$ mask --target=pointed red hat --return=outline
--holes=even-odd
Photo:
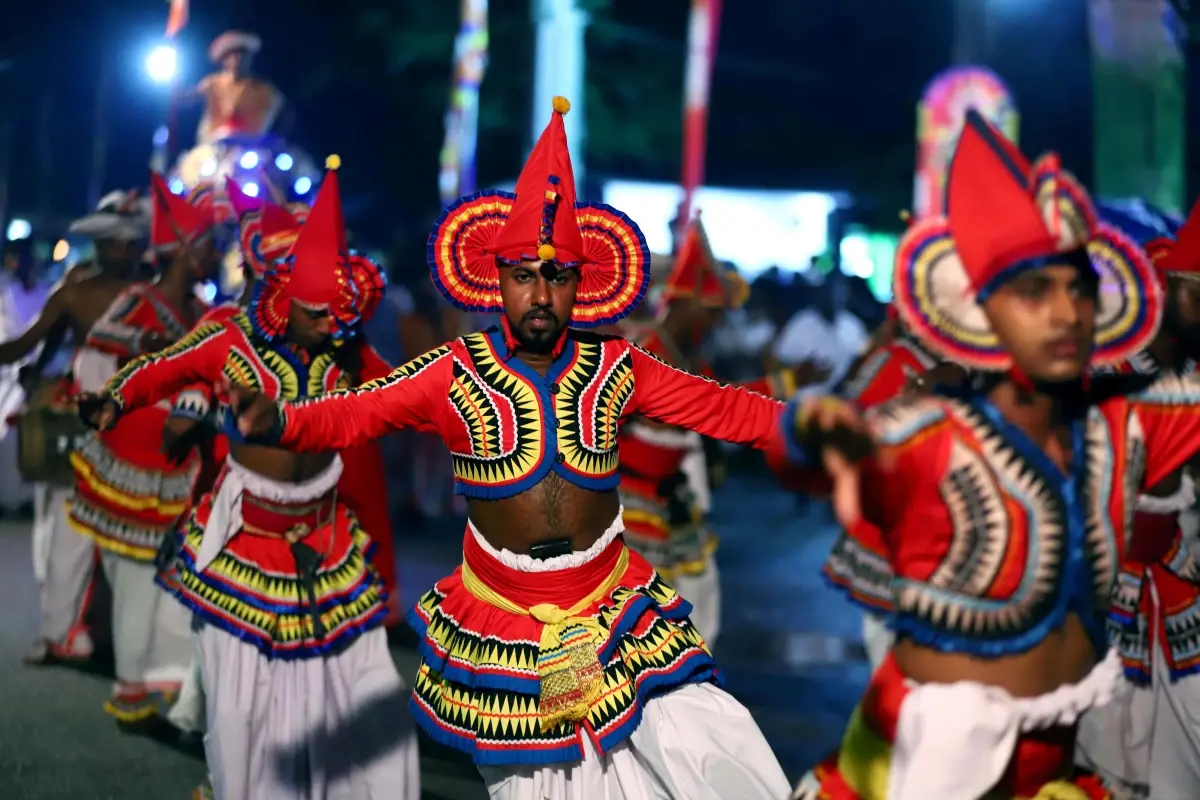
[[[291,262],[286,294],[288,298],[314,308],[334,308],[345,290],[347,279],[345,264],[349,255],[343,218],[337,170],[340,166],[340,159],[337,155],[327,158],[327,173],[309,214],[287,254],[287,258]]]
[[[172,193],[163,177],[156,172],[151,172],[152,203],[151,247],[160,250],[170,249],[181,244],[191,244],[211,230],[215,223],[212,191],[208,188],[196,190],[187,198]]]
[[[564,98],[555,97],[552,118],[536,144],[518,180],[515,193],[485,192],[464,198],[448,208],[435,225],[428,242],[428,258],[434,283],[449,301],[463,310],[494,313],[504,310],[499,291],[499,268],[525,262],[547,261],[580,271],[571,324],[580,328],[612,324],[627,315],[644,297],[650,278],[650,253],[640,229],[626,216],[606,205],[578,202],[563,120],[571,105]]]
[[[264,288],[253,304],[251,319],[261,333],[269,338],[278,338],[286,332],[290,304],[294,301],[311,308],[327,309],[338,323],[339,335],[348,333],[377,307],[383,286],[381,270],[366,258],[349,254],[344,224],[337,171],[341,163],[339,156],[332,155],[326,160],[327,173],[316,198],[285,258],[265,276]]]
[[[701,222],[698,216],[688,225],[683,242],[672,269],[664,284],[662,298],[666,302],[681,300],[695,300],[707,308],[725,308],[730,304],[731,298],[730,288],[721,274],[723,268],[717,265]]]
[[[1167,237],[1160,237],[1147,243],[1146,249],[1160,272],[1177,277],[1184,277],[1200,279],[1200,201],[1198,201],[1176,233],[1173,240]]]
[[[516,184],[514,201],[505,224],[498,234],[492,248],[502,263],[513,264],[523,261],[554,261],[565,267],[578,265],[584,258],[583,239],[575,213],[576,191],[563,118],[570,106],[561,98],[556,98],[550,122],[542,133],[529,156]]]
[[[1060,264],[1095,270],[1101,279],[1093,363],[1097,365],[1120,363],[1145,347],[1156,333],[1162,312],[1162,291],[1148,256],[1133,241],[1115,229],[1098,222],[1089,194],[1061,166],[1058,156],[1050,153],[1032,164],[998,131],[973,110],[968,117],[950,166],[947,183],[946,217],[925,218],[910,226],[899,244],[893,275],[894,307],[904,327],[933,353],[975,370],[1004,371],[1011,367],[1011,358],[995,335],[981,306],[991,292],[1022,271]]]

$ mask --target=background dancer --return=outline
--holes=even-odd
[[[68,337],[79,348],[92,328],[134,278],[150,227],[148,208],[138,198],[136,192],[114,191],[103,197],[94,212],[71,223],[70,232],[93,238],[96,260],[90,267],[73,269],[51,293],[37,319],[17,338],[0,344],[0,364],[10,364],[30,356],[41,345],[38,357],[21,372],[27,395],[27,413],[55,413],[38,409],[37,402],[59,403],[63,414],[70,413],[65,401],[78,389],[78,375],[88,373],[87,354],[79,353],[75,360],[76,382],[39,394],[35,391],[41,380],[41,371]],[[87,663],[95,653],[98,638],[107,638],[108,632],[91,630],[97,594],[98,551],[92,542],[73,533],[68,523],[68,504],[75,490],[72,482],[35,485],[34,570],[39,579],[40,635],[24,659],[26,664]],[[19,435],[47,435],[44,425],[30,425],[28,419]]]
[[[416,736],[403,705],[403,684],[389,655],[382,623],[386,615],[386,591],[369,561],[369,537],[336,492],[343,465],[338,455],[301,456],[247,442],[226,426],[232,446],[215,488],[197,507],[180,531],[172,588],[176,598],[200,620],[199,653],[206,708],[205,750],[216,798],[287,796],[315,800],[333,795],[358,798],[416,800],[420,793]],[[384,287],[377,266],[347,252],[334,155],[317,199],[287,256],[262,278],[246,313],[200,326],[172,348],[132,363],[112,379],[104,395],[81,401],[81,413],[102,429],[184,387],[202,382],[217,388],[215,405],[238,404],[224,392],[229,380],[255,380],[254,387],[273,398],[293,399],[357,384],[390,372],[390,367],[354,335],[364,316],[374,313]]]
[[[1158,800],[1184,800],[1193,796],[1200,785],[1200,734],[1192,721],[1200,718],[1200,654],[1195,637],[1200,626],[1200,591],[1189,559],[1196,544],[1193,533],[1181,542],[1180,515],[1196,506],[1196,494],[1189,466],[1164,479],[1139,498],[1130,533],[1130,545],[1114,597],[1113,642],[1123,661],[1125,679],[1118,687],[1112,703],[1085,716],[1079,731],[1079,762],[1102,775],[1117,799],[1148,797]],[[1178,240],[1155,239],[1146,247],[1166,285],[1166,303],[1162,329],[1150,347],[1122,365],[1124,372],[1151,376],[1159,374],[1195,375],[1200,357],[1200,208],[1198,204],[1178,233]]]
[[[707,447],[697,433],[635,417],[623,427],[621,443],[620,487],[626,543],[643,557],[693,606],[690,618],[711,648],[720,630],[721,600],[719,572],[715,556],[719,539],[705,521],[705,499],[710,498]],[[744,283],[730,279],[713,257],[699,218],[685,229],[683,244],[662,287],[663,311],[657,321],[629,326],[641,335],[629,337],[659,360],[710,378],[712,374],[700,351],[727,311],[742,306],[750,292]],[[798,386],[827,377],[818,365],[808,362],[770,376],[737,384],[745,388],[781,399],[789,398]]]
[[[71,458],[76,472],[76,488],[70,511],[70,524],[100,547],[105,575],[113,590],[113,625],[117,683],[105,710],[124,726],[144,724],[153,731],[174,700],[191,663],[190,619],[178,606],[166,600],[155,587],[154,559],[162,540],[187,505],[197,465],[194,455],[177,464],[163,452],[163,432],[170,408],[169,404],[125,416],[118,427],[88,436]],[[85,377],[90,382],[141,354],[154,351],[184,335],[205,312],[195,293],[196,283],[216,277],[221,257],[214,238],[211,193],[194,193],[190,200],[172,194],[158,174],[152,174],[153,212],[151,244],[158,252],[160,276],[153,284],[138,284],[123,292],[96,324],[83,345],[95,355],[96,374]],[[84,383],[82,389],[94,391],[94,384]]]

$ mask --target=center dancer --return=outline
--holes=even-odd
[[[638,227],[611,207],[577,202],[562,117],[570,105],[556,97],[551,119],[523,169],[514,194],[489,192],[464,199],[444,213],[428,243],[434,282],[461,309],[501,313],[500,326],[455,340],[418,358],[369,386],[297,403],[279,403],[267,396],[238,392],[242,432],[299,452],[320,452],[352,446],[408,426],[440,435],[453,455],[458,492],[468,497],[470,523],[464,538],[463,565],[422,597],[413,615],[422,657],[412,703],[418,722],[433,739],[471,754],[496,800],[661,798],[775,800],[788,794],[787,779],[749,712],[722,689],[711,653],[688,618],[689,607],[622,539],[617,442],[623,420],[635,414],[734,442],[765,448],[777,441],[781,402],[678,371],[623,339],[577,330],[610,324],[624,317],[642,299],[649,276],[648,251]]]

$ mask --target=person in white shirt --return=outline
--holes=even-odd
[[[794,365],[805,361],[822,362],[830,368],[830,374],[823,383],[813,385],[812,392],[828,391],[843,377],[868,342],[869,334],[862,322],[847,309],[849,286],[845,276],[835,272],[829,274],[821,284],[814,286],[809,307],[796,312],[787,322],[776,341],[773,350],[774,357],[784,365]]]

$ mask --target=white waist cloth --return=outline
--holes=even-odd
[[[1084,711],[1110,702],[1122,673],[1120,660],[1116,652],[1112,650],[1080,683],[1063,686],[1048,694],[1032,698],[1015,698],[999,687],[964,681],[951,684],[923,684],[914,686],[902,701],[893,744],[887,795],[888,800],[978,800],[994,787],[1002,777],[1012,757],[1019,734],[1041,729],[1075,724]]]
[[[589,562],[600,555],[613,540],[624,531],[622,507],[613,522],[596,542],[586,550],[546,559],[537,559],[525,554],[518,554],[506,549],[498,550],[488,542],[469,519],[468,526],[477,543],[491,556],[513,570],[532,573],[553,571],[578,567]]]
[[[300,503],[321,498],[336,487],[343,471],[341,456],[336,456],[322,472],[306,481],[295,483],[272,480],[241,466],[230,455],[226,460],[226,471],[221,481],[220,487],[213,499],[212,506],[196,561],[196,572],[203,572],[220,553],[231,537],[241,530],[243,523],[241,504],[243,493],[273,502]]]

